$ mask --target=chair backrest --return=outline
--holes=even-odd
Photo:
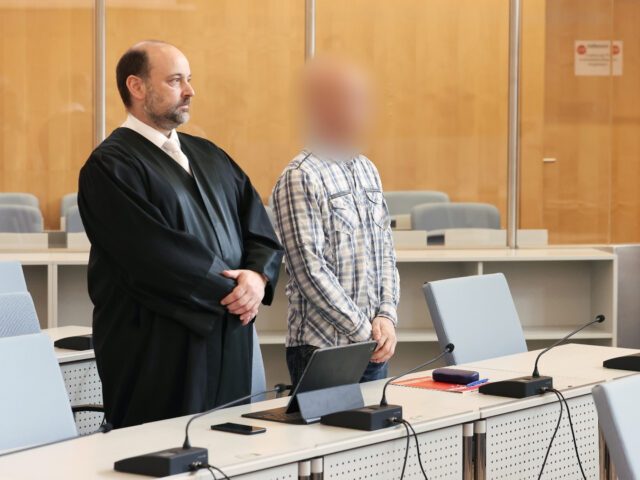
[[[431,203],[447,203],[450,201],[449,197],[446,193],[438,191],[432,191],[426,190],[424,191],[385,191],[384,195],[390,215],[396,215],[409,214],[412,208],[417,205]]]
[[[76,205],[70,207],[67,212],[66,217],[65,228],[66,232],[70,233],[74,233],[85,232],[78,206]]]
[[[60,215],[61,217],[65,217],[67,213],[70,208],[77,205],[77,193],[71,193],[63,196],[61,200],[61,204]]]
[[[4,337],[36,333],[40,333],[40,327],[36,311],[31,296],[28,292],[17,292],[0,294],[0,338]]]
[[[35,195],[26,193],[0,193],[0,205],[15,205],[30,206],[35,208],[39,208],[39,203],[38,199]]]
[[[445,357],[448,365],[465,363],[519,353],[526,352],[527,348],[521,324],[506,280],[502,273],[464,277],[430,282],[423,285],[423,290],[441,348],[450,343],[455,344],[455,350]]]
[[[479,203],[442,203],[438,204],[424,204],[415,206],[411,210],[411,228],[414,230],[439,230],[459,228],[475,228],[500,229],[501,227],[499,210],[494,205]]]
[[[39,209],[31,206],[13,205],[0,205],[0,233],[41,233],[43,229],[43,220],[42,215]]]
[[[640,423],[638,419],[638,409],[637,402],[640,395],[640,375],[636,374],[628,377],[595,386],[592,391],[600,426],[610,453],[618,478],[626,480],[640,480]]]
[[[27,289],[24,274],[20,262],[16,261],[5,261],[0,263],[0,294],[4,293],[27,292]]]
[[[262,354],[258,336],[254,325],[253,328],[253,342],[252,365],[252,378],[251,393],[254,394],[266,390],[266,377]],[[257,402],[266,400],[266,395],[262,396],[257,396],[252,399],[252,402]]]
[[[0,338],[0,426],[0,451],[50,442],[78,436],[70,405],[69,399],[58,362],[56,358],[50,337],[44,333]]]

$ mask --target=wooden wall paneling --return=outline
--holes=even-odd
[[[58,228],[60,199],[64,194],[76,191],[78,171],[91,150],[93,121],[92,0],[74,2],[75,7],[39,8],[30,3],[23,8],[0,7],[0,191],[33,193],[38,197],[46,228]]]
[[[491,203],[499,208],[506,224],[507,116],[508,81],[508,0],[457,0],[404,0],[393,2],[382,0],[318,0],[316,16],[317,53],[337,52],[351,56],[369,67],[380,90],[378,123],[367,152],[380,171],[385,190],[433,189],[447,192],[453,201],[475,201]]]
[[[107,132],[111,131],[124,121],[125,113],[115,83],[115,67],[118,59],[129,46],[146,39],[157,39],[176,44],[189,59],[193,77],[192,83],[196,93],[192,103],[191,120],[180,129],[185,132],[206,137],[227,151],[248,174],[265,201],[277,178],[285,166],[302,147],[295,109],[297,76],[304,63],[304,3],[296,0],[268,0],[257,2],[253,0],[192,0],[185,2],[162,0],[152,5],[107,1]]]

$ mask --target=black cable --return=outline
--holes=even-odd
[[[225,480],[230,480],[230,478],[219,468],[215,466],[208,463],[195,462],[189,465],[189,470],[193,472],[202,469],[207,469],[211,473],[214,480],[217,480],[214,470],[221,474]]]
[[[566,408],[571,432],[573,440],[576,456],[581,473],[584,480],[587,478],[584,471],[579,454],[577,443],[572,421],[570,409],[566,399],[563,394],[559,391],[554,389],[556,394],[560,396]]]
[[[557,392],[553,389],[548,389],[545,391],[552,391],[558,396],[560,407],[560,414],[554,432],[552,436],[544,458],[539,475],[538,476],[538,480],[540,480],[543,474],[544,468],[554,440],[559,429],[562,418],[563,410],[563,404],[560,397]]]
[[[231,479],[219,468],[212,465],[208,465],[208,467],[207,467],[210,471],[215,470],[220,473],[223,477],[224,479],[229,480]],[[213,474],[215,480],[215,473],[214,475]]]
[[[416,431],[415,430],[411,424],[411,423],[405,420],[402,420],[402,423],[406,424],[411,430],[413,434],[415,440],[417,452],[418,462],[423,475],[425,480],[428,480],[428,478],[421,460],[421,454],[419,442]]]
[[[400,423],[404,426],[407,433],[406,438],[406,443],[405,454],[401,475],[400,480],[403,480],[409,452],[409,445],[411,436],[409,428],[402,420],[396,420],[396,423]]]

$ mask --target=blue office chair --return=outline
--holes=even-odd
[[[61,213],[60,217],[65,217],[70,208],[77,205],[77,193],[71,193],[63,196],[61,200],[61,207],[60,211]]]
[[[39,203],[38,198],[34,195],[26,193],[0,193],[0,205],[18,205],[34,207],[34,208],[39,209]]]
[[[638,419],[638,411],[637,402],[640,395],[640,375],[636,374],[628,377],[595,386],[592,391],[600,426],[611,456],[617,476],[622,480],[640,480],[640,423]]]
[[[17,261],[5,261],[0,263],[0,294],[4,293],[27,292],[27,288],[21,264]]]
[[[36,311],[31,296],[28,292],[17,292],[15,293],[6,293],[0,294],[0,338],[3,337],[39,333],[40,327]]]
[[[42,215],[39,209],[31,206],[15,205],[0,205],[0,233],[41,233],[43,230],[43,220]]]
[[[479,203],[441,203],[439,204],[424,204],[415,206],[411,210],[411,228],[414,230],[442,230],[460,228],[472,228],[501,229],[500,215],[499,211],[494,205]]]
[[[65,229],[67,233],[77,233],[85,231],[79,210],[78,206],[74,205],[69,208],[66,214]]]
[[[63,378],[49,336],[43,333],[0,338],[0,383],[3,392],[0,397],[0,451],[50,442],[78,436]]]
[[[409,214],[412,208],[417,205],[432,203],[448,203],[450,200],[448,195],[444,192],[424,190],[426,191],[387,191],[383,193],[385,198],[390,216]]]
[[[506,279],[502,273],[464,277],[431,282],[423,284],[423,290],[441,349],[451,342],[455,345],[455,350],[444,357],[448,365],[473,362],[527,351],[527,346],[517,312]]]

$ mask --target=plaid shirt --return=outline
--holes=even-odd
[[[317,156],[305,149],[288,165],[278,180],[273,192],[276,226],[285,250],[286,267],[290,277],[285,291],[289,300],[287,346],[309,345],[323,347],[366,341],[371,338],[371,321],[377,316],[384,316],[397,323],[397,306],[399,299],[399,276],[397,271],[388,210],[384,199],[378,170],[363,154],[343,162]]]

